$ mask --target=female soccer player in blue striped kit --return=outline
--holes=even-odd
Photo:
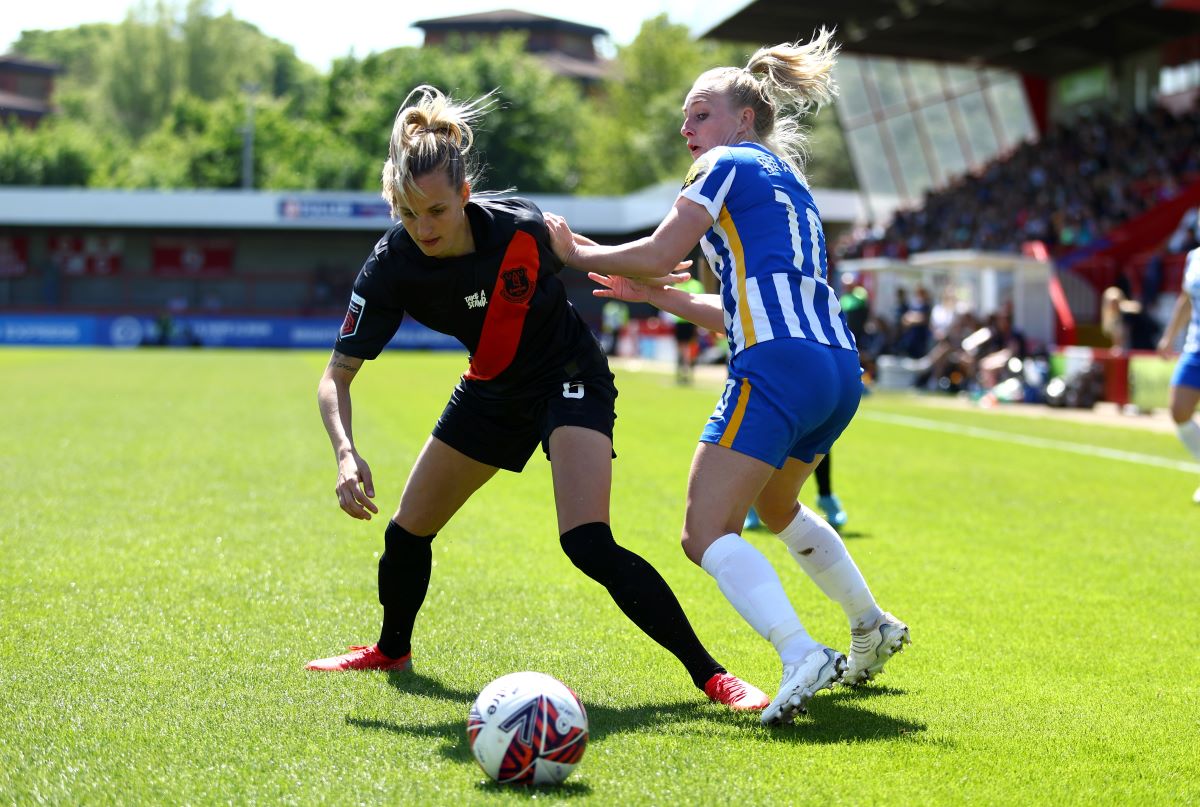
[[[675,205],[652,235],[623,245],[602,247],[572,233],[562,217],[546,215],[558,257],[607,287],[597,295],[650,303],[710,329],[725,328],[731,351],[727,388],[703,432],[692,463],[682,541],[686,555],[716,579],[719,588],[743,618],[774,645],[784,666],[780,691],[761,716],[764,724],[788,723],[804,710],[813,693],[838,681],[857,683],[870,679],[909,638],[908,626],[880,609],[835,529],[797,499],[798,491],[855,413],[862,393],[858,352],[827,279],[825,247],[819,214],[798,166],[804,141],[795,116],[778,114],[782,103],[794,103],[798,112],[832,97],[836,47],[824,29],[810,41],[759,49],[745,68],[717,68],[700,75],[685,100],[682,133],[695,160]],[[752,503],[806,573],[846,611],[852,631],[850,659],[816,642],[803,628],[770,562],[739,534]],[[722,284],[718,295],[691,294],[673,287],[631,280],[665,275],[698,242]]]
[[[1180,439],[1195,458],[1200,461],[1200,425],[1194,416],[1200,401],[1200,249],[1190,251],[1187,256],[1181,293],[1159,344],[1159,352],[1168,355],[1183,324],[1188,323],[1184,346],[1171,381],[1169,402],[1171,415]],[[1200,487],[1193,494],[1193,502],[1200,504]]]

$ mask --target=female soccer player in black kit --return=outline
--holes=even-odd
[[[384,619],[378,643],[307,664],[310,670],[404,670],[412,663],[411,634],[431,576],[431,540],[470,497],[501,468],[519,473],[540,443],[551,462],[561,548],[578,568],[605,587],[621,610],[644,632],[675,655],[707,697],[736,709],[763,709],[769,702],[762,692],[725,671],[702,646],[666,581],[641,557],[615,543],[609,525],[615,389],[607,361],[589,329],[567,299],[541,211],[524,198],[471,197],[471,123],[488,108],[486,100],[457,105],[433,87],[422,86],[409,95],[396,118],[382,178],[383,194],[399,221],[380,239],[355,281],[347,315],[319,387],[320,410],[338,461],[337,495],[341,508],[352,517],[369,520],[376,508],[372,475],[352,439],[350,385],[365,360],[377,357],[407,315],[433,329],[455,336],[470,352],[469,365],[411,470],[398,508],[387,524],[377,578]]]

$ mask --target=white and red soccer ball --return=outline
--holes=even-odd
[[[533,785],[562,783],[582,758],[588,740],[588,723],[585,709],[573,690],[551,676],[535,672],[518,672],[499,677],[484,688],[471,708],[467,724],[468,741],[475,759],[487,775],[501,784]]]

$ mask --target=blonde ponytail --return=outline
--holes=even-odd
[[[457,103],[432,86],[422,85],[413,90],[405,99],[395,117],[389,148],[389,157],[382,169],[382,196],[389,204],[393,217],[398,217],[401,207],[408,206],[410,194],[421,194],[414,181],[437,169],[445,169],[452,187],[459,188],[464,183],[474,184],[478,178],[471,150],[474,139],[473,124],[494,106],[493,92],[467,103]]]
[[[704,83],[725,94],[735,108],[749,107],[755,111],[754,131],[758,140],[788,162],[801,175],[806,156],[807,137],[798,119],[812,108],[828,103],[837,95],[837,89],[832,73],[839,47],[832,39],[833,31],[822,28],[808,43],[785,43],[758,49],[744,68],[718,68],[705,72],[695,83]]]

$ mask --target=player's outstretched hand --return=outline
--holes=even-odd
[[[367,463],[357,452],[350,452],[339,461],[338,479],[336,493],[341,509],[349,515],[357,519],[368,520],[380,511],[372,500],[375,494],[371,472]]]
[[[611,276],[590,272],[588,274],[589,278],[604,287],[592,290],[595,297],[618,299],[628,302],[649,302],[650,293],[654,290],[684,282],[691,277],[690,273],[683,271],[677,271],[670,274],[655,278],[628,278],[620,276]],[[690,267],[691,261],[686,261],[678,265],[683,269]]]

